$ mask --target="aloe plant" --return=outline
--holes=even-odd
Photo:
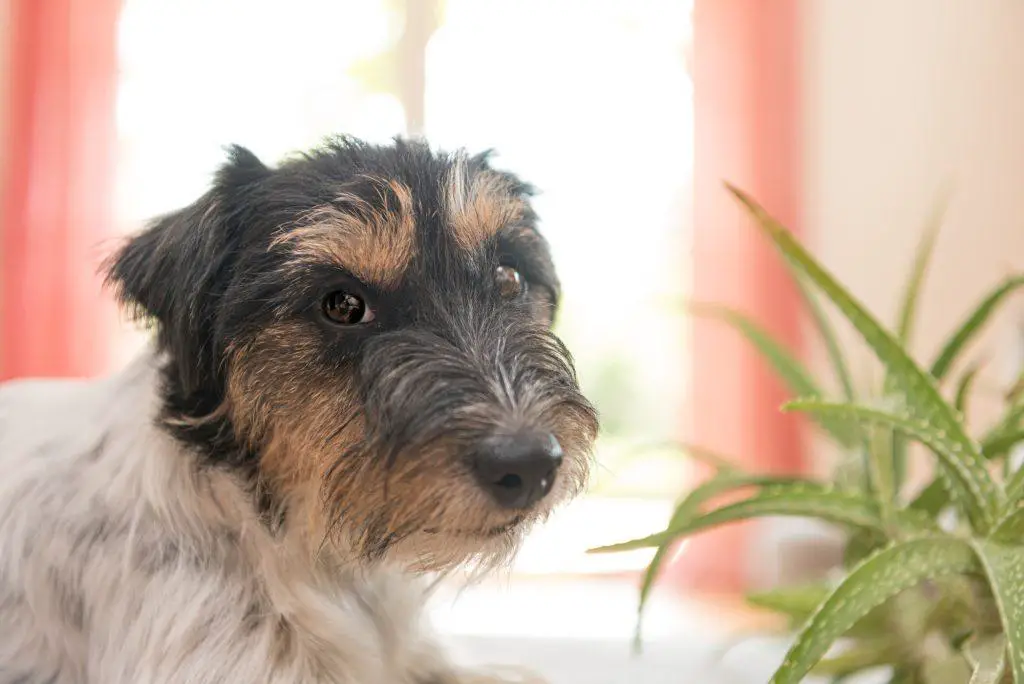
[[[1024,285],[1024,275],[999,282],[952,332],[931,362],[916,361],[907,349],[918,299],[938,232],[938,215],[931,221],[919,248],[892,333],[782,226],[742,190],[728,186],[789,267],[825,346],[835,382],[819,381],[799,358],[748,317],[722,306],[698,305],[691,312],[734,327],[757,349],[794,395],[782,410],[803,412],[840,447],[856,457],[861,477],[837,484],[743,472],[726,459],[713,459],[714,475],[680,500],[665,529],[645,537],[590,550],[596,554],[647,548],[657,549],[641,583],[641,615],[669,546],[682,538],[722,525],[763,516],[815,517],[849,530],[841,580],[780,589],[749,595],[750,604],[782,614],[796,632],[792,646],[770,682],[792,684],[813,673],[840,681],[869,668],[889,667],[892,684],[1024,683],[1024,469],[1014,469],[1008,456],[1024,434],[1024,384],[1010,393],[1004,415],[980,435],[971,435],[965,416],[979,361],[960,363],[972,340],[1011,293]],[[846,357],[821,306],[830,304],[850,323],[886,370],[882,386],[860,391],[851,380]],[[932,455],[935,478],[919,492],[911,492],[904,473],[907,443],[917,441]],[[745,495],[721,505],[710,503],[726,492]],[[838,385],[838,397],[829,396],[829,384]],[[953,382],[951,372],[962,365],[964,370]]]

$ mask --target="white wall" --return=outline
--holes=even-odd
[[[915,350],[930,360],[944,335],[989,286],[1014,269],[1024,269],[1024,3],[1020,0],[806,0],[807,138],[806,167],[807,224],[816,252],[870,307],[891,322],[895,317],[899,295],[922,227],[943,185],[951,182],[953,194],[924,297]],[[1006,377],[1005,358],[1014,325],[1024,321],[1024,309],[1011,307],[978,347],[998,355],[986,379],[989,383]],[[979,404],[982,418],[992,410]]]

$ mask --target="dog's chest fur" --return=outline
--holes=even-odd
[[[396,572],[316,568],[290,560],[304,555],[287,551],[288,539],[276,539],[259,520],[246,494],[227,473],[198,468],[190,456],[154,425],[157,375],[153,355],[147,355],[120,374],[98,382],[32,381],[0,386],[0,682],[98,683],[219,682],[350,682],[354,684],[431,684],[444,679],[434,646],[420,627],[419,609],[424,598],[411,579]]]

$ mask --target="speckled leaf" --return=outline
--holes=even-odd
[[[896,338],[899,344],[905,348],[909,346],[916,318],[917,307],[922,286],[930,264],[939,232],[948,202],[948,194],[943,192],[930,215],[923,235],[915,255],[914,263],[904,289],[896,331]],[[889,465],[893,484],[892,493],[898,492],[905,478],[907,457],[907,436],[898,432],[892,432],[889,444]],[[885,379],[883,394],[888,397],[899,383],[890,370]]]
[[[946,462],[958,498],[974,529],[985,534],[991,527],[1002,502],[1002,493],[985,469],[980,448],[970,437],[951,406],[942,398],[932,377],[917,365],[891,333],[884,329],[863,305],[841,286],[829,272],[817,262],[789,232],[743,191],[728,187],[751,212],[762,230],[782,252],[801,266],[803,270],[830,299],[858,331],[883,364],[906,405],[909,419],[917,423],[926,422],[950,444],[956,457],[953,463]]]
[[[999,305],[1003,301],[1018,288],[1024,285],[1024,275],[1019,275],[1007,279],[986,296],[957,329],[944,345],[930,368],[931,375],[938,380],[942,379],[955,362],[959,354],[990,318]]]
[[[964,649],[964,654],[973,669],[969,684],[998,684],[1002,679],[1006,665],[1006,638],[1002,635],[996,635],[968,643]]]
[[[1024,548],[1005,546],[992,541],[975,541],[974,545],[982,564],[997,605],[1008,647],[1010,668],[1015,684],[1024,684]]]
[[[773,485],[794,482],[794,479],[743,474],[732,472],[725,472],[695,487],[676,507],[670,519],[669,528],[678,527],[700,515],[701,506],[709,500],[723,493],[747,487]],[[634,635],[634,648],[639,650],[642,640],[642,619],[644,610],[671,542],[667,542],[659,546],[642,577],[638,607],[637,623]]]
[[[1000,520],[994,529],[991,534],[991,538],[999,542],[1018,543],[1024,539],[1024,501],[1017,499],[1013,505]]]
[[[805,276],[799,266],[787,258],[785,262],[815,326],[825,345],[825,349],[836,377],[839,381],[845,398],[850,402],[855,398],[855,390],[845,357],[833,327],[813,292],[809,289]]]
[[[856,493],[837,491],[824,486],[805,483],[768,486],[747,499],[720,507],[698,517],[675,526],[670,525],[666,530],[643,538],[592,549],[591,553],[619,552],[641,548],[657,547],[675,540],[712,527],[757,517],[778,516],[811,517],[855,528],[867,528],[881,532],[886,530],[874,501]],[[909,527],[915,527],[920,520],[908,516],[902,522]]]
[[[797,684],[827,652],[834,642],[854,624],[875,608],[894,596],[926,579],[952,574],[960,574],[977,571],[979,567],[977,557],[968,543],[951,537],[916,539],[896,544],[874,554],[853,569],[811,618],[798,636],[782,664],[771,680],[771,684]]]
[[[754,592],[747,595],[746,600],[749,605],[784,615],[789,619],[791,629],[799,629],[833,591],[832,585],[821,583],[782,587],[760,592]],[[887,631],[887,619],[883,608],[877,608],[859,621],[848,630],[847,636],[870,638]]]
[[[1015,509],[1020,500],[1024,497],[1024,466],[1017,468],[1011,475],[1005,486],[1007,494],[1008,505],[1008,509]]]
[[[896,415],[873,407],[851,404],[838,404],[809,400],[798,400],[785,405],[785,410],[798,410],[814,414],[843,415],[867,424],[877,424],[900,431],[918,440],[936,454],[945,474],[954,484],[955,489],[960,497],[968,498],[970,494],[972,473],[960,457],[962,453],[958,442],[952,440],[946,432],[933,428],[931,424],[924,420],[915,420],[909,417]]]
[[[822,392],[804,364],[766,330],[748,316],[727,307],[710,304],[692,304],[689,309],[693,315],[720,321],[736,329],[757,351],[789,389],[794,396],[823,396]],[[849,448],[856,442],[858,433],[855,427],[844,421],[830,418],[826,416],[817,421],[822,428],[841,445]]]

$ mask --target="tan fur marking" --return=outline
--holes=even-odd
[[[387,288],[396,287],[415,252],[415,224],[412,193],[408,186],[395,180],[372,178],[372,182],[377,186],[379,203],[374,204],[350,192],[343,192],[336,199],[336,204],[317,208],[307,214],[297,226],[279,235],[271,244],[272,248],[289,243],[295,257],[302,261],[326,262],[338,265],[359,278]],[[398,200],[396,207],[385,188]]]
[[[452,166],[445,191],[449,225],[457,244],[466,251],[473,251],[503,228],[521,219],[525,212],[526,205],[523,199],[513,194],[508,182],[499,174],[489,171],[484,171],[469,177],[465,157],[460,155]]]

